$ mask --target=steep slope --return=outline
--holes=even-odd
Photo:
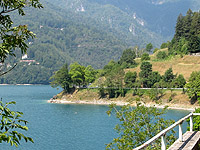
[[[30,29],[37,35],[37,39],[29,40],[29,49],[27,54],[28,58],[28,62],[20,62],[22,56],[18,50],[16,53],[16,58],[9,58],[5,66],[5,70],[9,69],[13,64],[17,62],[18,66],[8,74],[1,79],[1,83],[26,83],[49,84],[49,78],[53,72],[59,69],[65,62],[70,63],[74,61],[78,61],[80,63],[85,66],[90,64],[96,68],[100,68],[106,64],[111,59],[118,59],[123,51],[128,45],[121,41],[111,34],[105,31],[100,30],[94,26],[90,25],[83,24],[77,21],[80,18],[75,16],[72,17],[70,12],[57,12],[58,8],[50,4],[45,3],[45,9],[39,10],[27,10],[27,15],[22,18],[18,18],[18,16],[12,16],[15,18],[16,24],[28,24]],[[32,60],[33,62],[29,61]]]
[[[121,29],[125,28],[128,29],[130,27],[130,20],[134,27],[141,29],[135,29],[138,30],[148,28],[148,31],[154,32],[163,36],[166,38],[172,37],[174,32],[175,23],[176,23],[177,16],[181,13],[185,14],[188,9],[190,8],[196,11],[198,11],[200,7],[200,0],[141,0],[102,0],[57,0],[51,1],[53,0],[47,0],[65,9],[69,9],[75,12],[84,14],[96,19],[97,20],[103,18],[104,23],[115,25],[122,28]],[[116,14],[116,11],[109,11],[109,13],[102,13],[105,8],[110,6],[109,10],[113,9],[118,9],[127,15],[123,16],[122,14]],[[123,17],[123,21],[126,17],[129,21],[123,22],[116,22],[116,18],[111,15],[117,16],[118,18]],[[137,26],[137,23],[143,26],[144,28]],[[99,10],[101,13],[98,13]],[[129,27],[127,28],[127,24]],[[125,32],[125,30],[121,31]]]
[[[160,46],[160,44],[164,41],[166,41],[158,34],[156,34],[146,28],[144,20],[141,19],[137,17],[134,13],[130,14],[130,13],[125,11],[119,7],[114,5],[109,0],[109,3],[104,3],[96,1],[84,0],[52,0],[48,0],[48,2],[52,3],[64,9],[64,10],[68,10],[86,19],[88,23],[91,23],[91,20],[96,21],[96,26],[98,26],[100,30],[101,29],[109,29],[108,31],[115,35],[119,38],[127,43],[132,46],[138,45],[141,47],[145,47],[147,43],[151,42],[156,47]],[[82,19],[81,22],[84,22],[84,19]],[[124,1],[122,5],[126,4],[125,3]],[[105,28],[100,28],[103,26]]]

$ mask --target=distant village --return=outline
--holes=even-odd
[[[28,59],[28,55],[26,54],[24,55],[23,55],[20,61],[20,62],[24,62],[29,64],[27,65],[31,65],[31,63],[35,63],[37,65],[41,64],[39,62],[35,62],[37,61],[35,60]]]

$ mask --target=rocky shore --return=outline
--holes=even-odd
[[[47,101],[50,103],[65,104],[81,104],[98,105],[109,105],[114,103],[115,104],[119,106],[121,106],[129,104],[129,102],[121,101],[117,100],[119,101],[108,100],[98,99],[100,100],[93,99],[95,100],[70,100],[54,99],[53,98]],[[150,102],[146,103],[141,103],[147,107],[151,107],[153,106],[157,108],[163,108],[167,106],[168,106],[169,109],[182,110],[193,111],[197,108],[199,108],[199,107],[191,105],[187,105],[173,104],[165,103],[167,104],[157,104],[153,102]],[[133,106],[136,106],[136,102],[134,102],[130,104]]]
[[[161,99],[157,100],[153,100],[151,99],[147,96],[143,95],[142,97],[134,96],[133,96],[131,92],[127,93],[125,97],[111,98],[110,99],[106,96],[103,98],[99,98],[98,92],[94,90],[89,90],[86,89],[82,90],[77,90],[70,94],[67,94],[62,92],[54,96],[49,100],[48,101],[49,103],[68,104],[80,104],[99,105],[109,105],[113,103],[114,103],[119,106],[126,105],[130,103],[130,101],[132,106],[136,106],[137,104],[138,98],[140,102],[144,105],[148,107],[155,106],[153,107],[162,108],[168,106],[169,109],[181,110],[194,111],[195,109],[200,107],[198,103],[198,101],[192,104],[191,104],[190,100],[187,95],[182,93],[182,91],[174,91],[173,94],[175,95],[172,100],[169,100],[169,98],[172,94],[171,91],[165,91],[164,95]]]

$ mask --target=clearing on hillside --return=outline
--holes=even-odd
[[[188,80],[190,76],[190,74],[194,71],[200,71],[200,56],[196,56],[186,55],[185,56],[181,58],[180,56],[175,56],[174,58],[166,60],[161,60],[159,61],[155,60],[155,54],[151,56],[151,60],[149,61],[152,65],[153,72],[154,71],[158,71],[162,76],[165,72],[165,71],[171,67],[173,69],[173,73],[176,74],[182,74],[186,80]],[[132,68],[125,70],[128,71],[132,71],[130,72],[136,71],[138,74],[140,71],[140,66],[139,64],[136,68]],[[139,62],[139,60],[136,61]]]

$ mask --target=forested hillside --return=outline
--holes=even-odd
[[[42,10],[38,10],[33,12],[33,10],[27,10],[27,15],[22,18],[17,18],[16,16],[12,16],[16,19],[16,23],[28,24],[30,29],[34,31],[38,38],[29,41],[29,49],[27,55],[28,56],[27,60],[33,60],[37,61],[33,63],[21,62],[20,63],[21,57],[20,51],[16,53],[16,59],[7,59],[10,60],[4,64],[5,71],[15,64],[13,63],[18,63],[17,67],[10,73],[1,79],[1,83],[28,83],[49,84],[49,77],[66,62],[71,63],[69,62],[77,61],[84,65],[90,64],[96,68],[100,68],[112,58],[117,60],[121,54],[123,50],[128,45],[121,41],[111,34],[105,31],[100,30],[94,26],[82,24],[77,21],[79,18],[74,19],[68,14],[66,15],[62,13],[61,14],[54,11],[55,7],[49,4],[44,5],[49,6]]]
[[[121,6],[127,6],[126,0],[125,2],[124,0],[121,4],[117,5],[113,4],[112,1],[106,2],[86,0],[48,0],[48,2],[52,3],[64,9],[64,10],[68,10],[80,16],[86,20],[82,19],[81,18],[81,22],[85,22],[86,21],[93,24],[94,25],[98,28],[102,30],[108,29],[108,32],[110,32],[116,35],[120,40],[124,41],[129,45],[133,46],[138,45],[141,47],[143,47],[150,42],[154,44],[153,45],[157,46],[164,41],[164,38],[158,33],[153,32],[147,28],[145,24],[145,20],[144,20],[140,18],[132,11],[133,12],[128,12],[123,9],[121,9]],[[137,4],[139,8],[143,9],[143,7],[137,2],[135,3],[131,3],[134,7],[136,3]],[[94,23],[93,21],[95,21],[95,25]]]
[[[147,0],[143,1],[135,0],[131,1],[129,0],[121,1],[117,0],[113,1],[101,0],[103,1],[95,0],[48,0],[46,1],[42,0],[45,9],[37,10],[27,9],[25,13],[28,14],[20,19],[16,14],[12,14],[16,24],[28,24],[29,28],[36,34],[37,38],[33,40],[28,40],[29,49],[27,55],[22,59],[20,52],[16,52],[16,59],[10,59],[1,66],[5,71],[11,68],[15,63],[19,63],[12,72],[0,79],[2,83],[26,83],[49,84],[49,77],[65,63],[71,64],[69,63],[76,61],[85,66],[91,65],[95,68],[101,68],[111,60],[109,59],[119,60],[123,50],[131,46],[132,47],[138,45],[140,49],[144,48],[150,41],[154,47],[159,47],[162,42],[167,41],[174,31],[176,21],[172,22],[173,18],[177,18],[179,13],[186,11],[186,7],[190,6],[195,9],[194,5],[195,0],[190,1],[186,0],[182,4],[180,0],[172,1]],[[196,1],[195,6],[199,5],[199,1]],[[166,35],[162,33],[168,33]]]
[[[175,24],[177,16],[181,13],[185,14],[190,7],[193,10],[198,11],[200,7],[200,0],[122,0],[64,0],[47,0],[50,2],[61,7],[83,15],[88,16],[102,23],[105,23],[110,25],[114,28],[123,32],[128,33],[128,29],[132,23],[136,31],[145,28],[158,34],[162,35],[165,39],[173,36]],[[114,15],[117,14],[117,17]]]

